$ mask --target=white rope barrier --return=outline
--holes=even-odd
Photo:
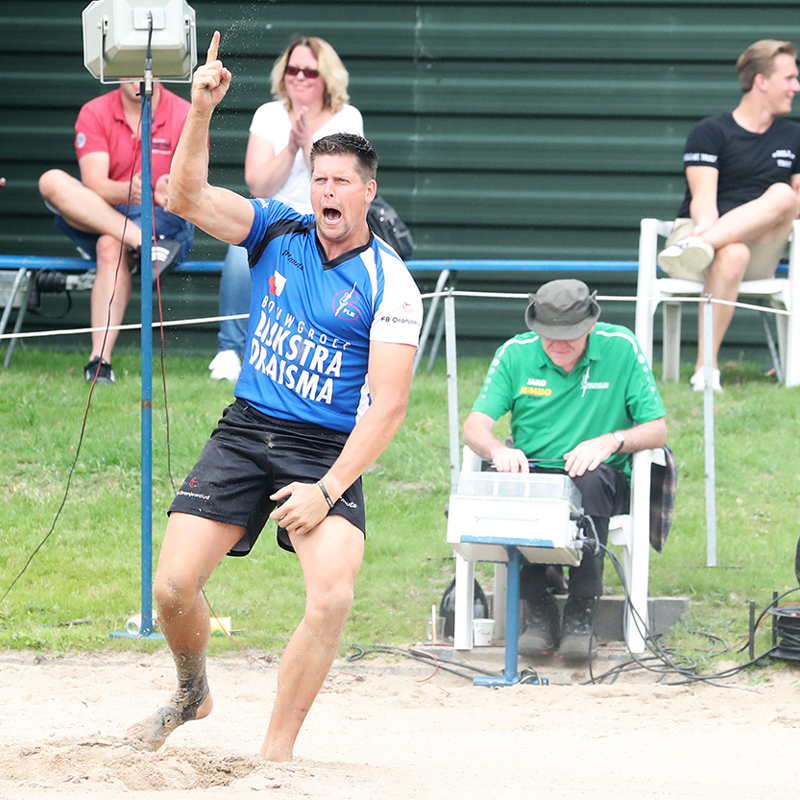
[[[422,299],[429,299],[439,297],[464,297],[512,299],[528,299],[530,293],[505,293],[452,290],[443,292],[437,292],[422,294]],[[791,316],[793,312],[783,309],[755,304],[724,300],[711,297],[710,302],[733,307],[771,313],[778,315]],[[636,302],[642,300],[650,302],[662,302],[664,298],[648,297],[643,298],[629,295],[597,295],[597,301],[630,302]],[[679,296],[680,302],[699,304],[709,302],[704,295],[698,296]]]
[[[9,339],[19,339],[84,334],[100,331],[101,332],[108,331],[141,330],[141,323],[132,323],[115,326],[89,327],[76,329],[63,329],[48,331],[40,331],[0,334],[0,340]],[[222,321],[248,318],[250,314],[185,319],[160,322],[153,322],[151,326],[154,330],[161,327],[167,328],[203,324]]]
[[[7,333],[0,335],[0,341],[10,339],[24,339],[89,334],[93,332],[109,330],[120,331],[133,331],[141,329],[141,323],[130,323],[114,326],[88,327],[78,328]],[[430,299],[452,297],[491,298],[528,300],[529,293],[480,292],[474,291],[449,290],[438,292],[421,294],[423,300]],[[794,312],[768,306],[710,298],[690,296],[680,296],[681,302],[701,304],[708,302],[749,310],[786,316],[790,316]],[[217,316],[176,320],[166,320],[162,322],[153,322],[151,328],[156,329],[160,327],[169,328],[216,323],[229,320],[247,319],[250,314],[237,314],[239,315]],[[597,295],[598,301],[629,302],[635,303],[643,298],[629,295],[620,296],[614,295]],[[649,301],[655,302],[657,298],[645,298]]]

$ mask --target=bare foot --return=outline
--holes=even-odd
[[[274,747],[268,748],[266,742],[262,746],[259,755],[263,760],[273,762],[290,762],[293,758],[292,748],[287,750]]]
[[[177,692],[166,706],[162,707],[150,716],[130,726],[126,733],[126,741],[137,749],[155,751],[159,749],[174,730],[185,722],[202,719],[210,714],[213,707],[213,700],[205,683],[202,696],[197,692],[193,693],[195,698],[201,697],[199,704],[183,691]]]

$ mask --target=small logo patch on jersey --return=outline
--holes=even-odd
[[[269,293],[276,296],[280,296],[286,284],[286,278],[276,270],[275,270],[273,274],[269,279]]]
[[[360,319],[360,311],[358,307],[359,296],[356,290],[356,283],[351,289],[338,292],[333,299],[333,307],[334,315],[338,318],[353,321]]]

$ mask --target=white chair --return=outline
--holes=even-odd
[[[654,460],[663,463],[664,450],[647,450],[633,455],[630,514],[612,517],[609,530],[609,542],[622,548],[625,579],[631,601],[625,622],[625,636],[628,649],[633,653],[642,653],[645,649],[643,624],[647,624],[648,604],[649,561],[650,467]],[[456,572],[454,634],[454,650],[469,650],[473,647],[474,561],[502,561],[492,555],[491,545],[487,544],[486,557],[476,556],[475,560],[468,560],[456,552]],[[493,611],[495,622],[495,638],[503,638],[508,624],[509,633],[517,633],[518,626],[514,620],[510,625],[506,613],[508,563],[496,563]],[[475,472],[481,470],[481,459],[466,445],[463,449],[462,472]],[[513,660],[516,664],[517,645],[506,638],[507,662],[510,647],[513,652]],[[450,529],[450,517],[448,521],[448,542],[457,541],[458,532]]]
[[[660,246],[659,237],[667,238],[674,223],[646,217],[640,224],[638,281],[637,290],[635,334],[648,359],[652,364],[653,328],[654,315],[659,303],[663,303],[663,380],[676,382],[679,377],[681,333],[681,308],[684,297],[701,295],[703,284],[699,282],[658,276],[657,256]],[[739,296],[767,299],[772,307],[783,309],[791,313],[777,315],[778,342],[783,381],[787,387],[800,384],[800,324],[795,316],[800,310],[800,273],[797,266],[800,261],[800,220],[795,220],[790,248],[788,276],[741,282]]]

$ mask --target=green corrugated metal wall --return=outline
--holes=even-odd
[[[730,108],[738,101],[733,61],[749,42],[764,37],[800,39],[796,2],[518,2],[222,2],[194,2],[201,47],[216,26],[224,33],[222,51],[235,72],[235,83],[213,132],[215,179],[243,190],[242,168],[248,125],[254,108],[269,97],[268,66],[293,33],[309,31],[329,39],[350,69],[352,101],[364,114],[367,133],[382,154],[381,189],[413,226],[420,257],[564,258],[635,258],[636,222],[642,214],[672,215],[682,190],[680,151],[690,125],[701,116]],[[102,89],[83,67],[80,13],[86,2],[28,0],[0,5],[5,51],[0,99],[0,173],[9,183],[0,193],[0,252],[63,254],[67,249],[43,212],[36,188],[37,175],[50,166],[75,169],[71,130],[78,106]]]
[[[644,215],[672,216],[682,194],[681,147],[692,124],[700,117],[732,108],[739,98],[733,65],[739,53],[756,38],[800,39],[797,1],[730,0],[697,2],[509,1],[466,2],[383,0],[330,2],[217,2],[191,2],[197,14],[200,50],[216,27],[223,32],[222,55],[234,72],[234,84],[212,130],[212,180],[244,191],[242,168],[249,122],[255,108],[269,98],[269,67],[293,33],[321,34],[337,48],[351,73],[351,101],[364,113],[366,131],[381,155],[380,187],[414,230],[418,258],[636,258],[637,220]],[[5,52],[0,72],[0,173],[8,182],[0,192],[0,253],[68,255],[71,247],[54,229],[35,188],[39,173],[55,165],[77,173],[72,144],[74,119],[79,105],[104,90],[83,68],[80,13],[88,2],[28,0],[0,5]],[[194,257],[221,257],[222,246],[200,235]]]

